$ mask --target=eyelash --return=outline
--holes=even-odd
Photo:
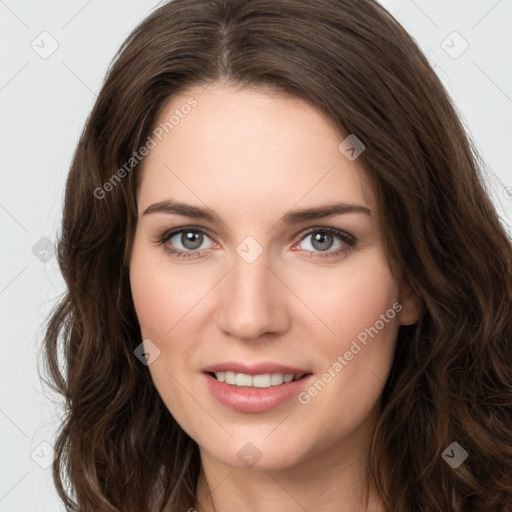
[[[336,235],[342,242],[348,246],[340,248],[334,251],[327,252],[306,251],[312,254],[307,258],[329,258],[338,256],[349,251],[356,243],[356,238],[349,234],[341,230],[330,227],[315,227],[308,230],[301,238],[299,244],[308,236],[315,233],[330,234]],[[199,233],[207,236],[211,238],[203,229],[193,226],[185,226],[165,232],[156,239],[155,243],[163,246],[165,251],[174,257],[183,258],[197,258],[202,256],[202,251],[195,250],[183,251],[172,248],[165,243],[176,235],[185,232]]]

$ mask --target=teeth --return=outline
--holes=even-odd
[[[266,388],[283,384],[302,378],[304,374],[286,374],[278,373],[254,375],[255,376],[229,371],[224,372],[215,372],[215,375],[220,382],[225,382],[228,384],[240,387],[249,387]]]

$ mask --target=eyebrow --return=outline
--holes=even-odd
[[[360,213],[372,217],[372,210],[364,206],[350,203],[335,203],[317,207],[313,207],[290,211],[283,215],[277,223],[284,224],[297,224],[309,220],[319,219],[333,215],[337,215],[349,213]],[[214,223],[222,223],[221,219],[214,211],[207,207],[199,207],[171,200],[166,200],[150,205],[144,210],[143,215],[158,213],[176,214],[192,218],[200,219]]]

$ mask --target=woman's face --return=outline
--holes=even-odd
[[[251,89],[239,90],[217,86],[193,88],[171,100],[158,121],[144,163],[138,198],[138,222],[130,264],[131,289],[154,384],[171,414],[200,447],[203,456],[233,467],[287,468],[327,453],[355,450],[367,439],[378,414],[378,401],[390,369],[398,327],[417,320],[416,302],[392,275],[384,251],[375,196],[349,140],[339,148],[344,139],[321,113],[304,101]],[[307,375],[291,382],[282,374]],[[222,382],[209,373],[215,371],[232,383]]]

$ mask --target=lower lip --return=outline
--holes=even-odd
[[[221,382],[207,373],[204,373],[209,390],[220,403],[230,408],[240,412],[253,413],[264,412],[272,409],[286,402],[292,398],[297,396],[306,385],[313,375],[308,375],[298,380],[276,386],[272,386],[267,388],[245,387],[240,387]]]

